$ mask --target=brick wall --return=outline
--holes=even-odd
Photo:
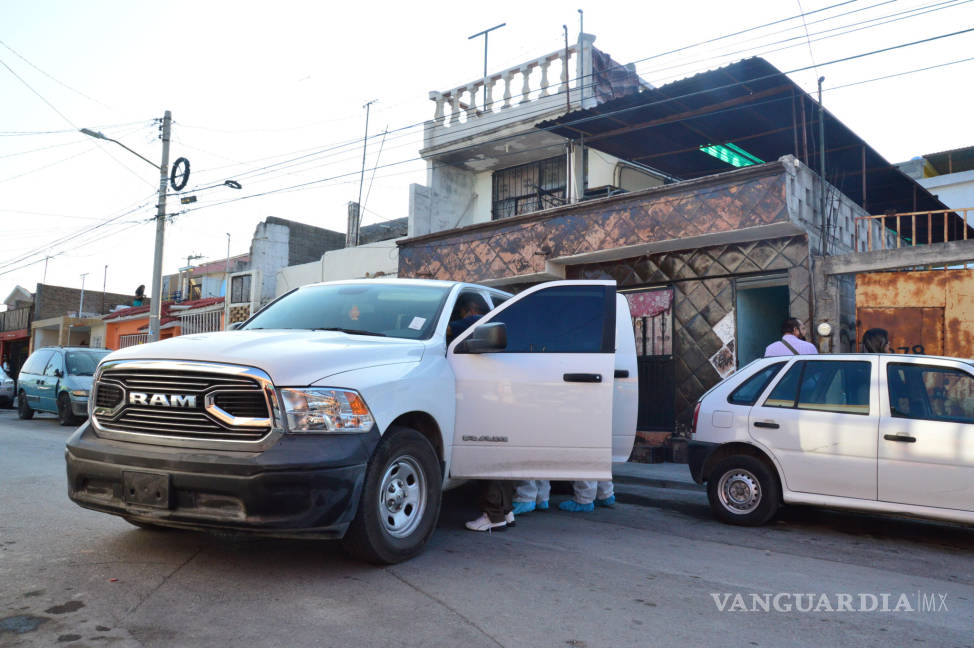
[[[290,230],[288,245],[288,265],[294,265],[319,260],[326,251],[343,248],[345,244],[345,234],[326,229],[275,217],[268,217],[265,222],[269,224],[282,225]]]
[[[81,289],[41,284],[37,284],[34,303],[34,321],[41,320],[65,315],[78,312]],[[86,289],[84,293],[84,302],[82,312],[89,313],[104,314],[110,312],[114,306],[122,304],[130,307],[135,296],[112,293],[103,293],[97,290],[90,290]]]

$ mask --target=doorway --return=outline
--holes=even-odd
[[[737,351],[738,367],[742,367],[753,360],[762,357],[767,346],[781,337],[781,324],[790,316],[789,309],[790,300],[787,274],[783,274],[741,279],[735,281],[737,320]]]
[[[639,403],[637,419],[637,430],[644,432],[674,431],[675,427],[675,384],[674,371],[672,321],[673,289],[668,287],[623,293],[629,302],[636,340],[639,393]]]

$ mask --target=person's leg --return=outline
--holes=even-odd
[[[533,511],[536,507],[536,499],[539,493],[539,486],[540,482],[536,480],[523,480],[517,482],[514,490],[513,501],[513,511],[515,515],[519,515]]]
[[[511,510],[511,499],[513,488],[513,483],[509,481],[493,480],[485,480],[478,503],[479,508],[483,512],[481,516],[475,520],[465,523],[468,529],[477,531],[502,530],[507,527],[507,515]]]
[[[536,480],[537,487],[536,502],[536,506],[537,510],[547,510],[549,507],[549,503],[551,487],[550,480]]]
[[[589,512],[595,509],[593,503],[596,493],[596,481],[578,480],[573,483],[574,498],[570,500],[565,501],[559,504],[559,509],[564,511],[575,512]]]
[[[597,485],[597,491],[596,498],[594,502],[596,506],[613,508],[615,502],[613,481],[609,481],[599,481]]]

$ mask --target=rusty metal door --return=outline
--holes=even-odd
[[[862,307],[857,309],[857,337],[856,350],[861,350],[860,342],[864,333],[872,328],[882,328],[889,332],[890,344],[894,352],[936,355],[944,355],[944,308],[934,307],[902,307],[888,308]]]

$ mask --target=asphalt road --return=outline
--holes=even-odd
[[[13,410],[0,410],[0,646],[207,646],[461,646],[466,647],[777,646],[974,646],[974,528],[807,509],[790,509],[760,530],[730,527],[712,520],[703,492],[619,484],[619,506],[589,514],[534,513],[520,517],[516,528],[490,535],[464,531],[461,522],[474,516],[472,493],[464,489],[447,494],[440,525],[425,553],[406,563],[381,569],[347,560],[336,543],[269,539],[136,529],[118,518],[84,510],[67,500],[62,447],[71,431],[46,415],[19,422]],[[853,610],[836,611],[849,594]]]

